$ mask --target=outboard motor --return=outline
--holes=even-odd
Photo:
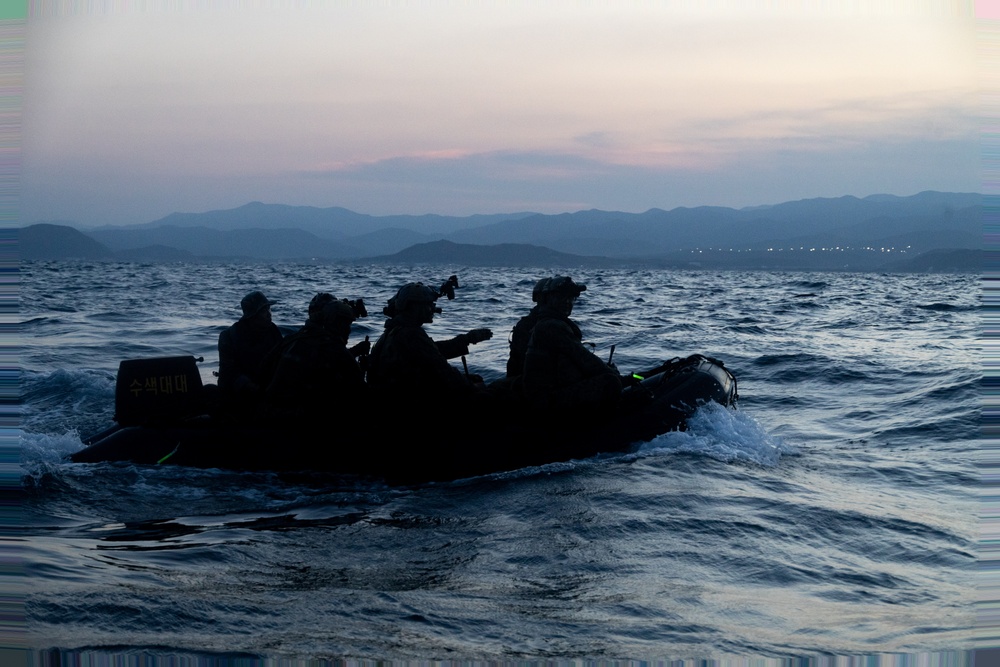
[[[132,426],[161,424],[196,415],[203,412],[203,385],[194,356],[169,357],[125,360],[120,363],[117,378],[115,396],[115,419],[120,426]]]

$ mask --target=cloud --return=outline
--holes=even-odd
[[[586,5],[571,13],[550,5],[432,5],[304,5],[297,11],[273,11],[251,3],[249,10],[130,11],[78,16],[37,16],[29,22],[24,99],[22,201],[25,216],[150,219],[176,210],[219,208],[255,200],[351,207],[368,212],[447,211],[477,212],[575,204],[633,210],[694,200],[762,203],[817,193],[859,194],[857,174],[866,173],[871,187],[912,177],[909,189],[946,189],[964,181],[968,169],[934,174],[924,165],[891,163],[915,155],[935,155],[947,145],[963,161],[978,140],[978,93],[969,20],[945,13],[740,11],[668,10],[659,5]],[[850,163],[848,156],[891,169],[893,179]],[[771,180],[749,179],[740,170],[751,163]]]

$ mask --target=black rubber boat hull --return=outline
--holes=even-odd
[[[737,391],[735,377],[719,361],[699,356],[672,360],[624,391],[618,411],[612,415],[576,415],[545,421],[542,415],[503,411],[425,416],[419,429],[412,423],[387,424],[377,417],[337,420],[337,428],[235,426],[210,416],[199,416],[163,425],[119,425],[86,440],[84,449],[67,457],[77,463],[119,461],[145,465],[171,465],[242,470],[309,471],[375,476],[394,483],[456,479],[593,456],[601,452],[625,452],[663,433],[684,428],[687,419],[699,406],[711,401],[728,406],[736,405]],[[415,432],[425,439],[415,441]]]

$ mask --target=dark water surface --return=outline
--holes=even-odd
[[[589,286],[573,315],[602,358],[616,345],[615,360],[623,372],[696,352],[722,358],[741,381],[738,411],[702,408],[688,432],[665,434],[632,454],[569,462],[449,483],[401,489],[332,475],[251,473],[62,462],[90,434],[111,424],[115,373],[121,358],[186,354],[204,356],[203,379],[217,368],[216,337],[237,316],[240,296],[257,287],[282,302],[274,308],[277,323],[297,327],[314,292],[367,300],[372,316],[357,323],[351,342],[381,333],[381,305],[409,279],[435,283],[456,272],[464,286],[428,330],[437,338],[488,325],[497,334],[469,355],[470,370],[493,380],[504,370],[509,328],[530,306],[531,285],[545,273],[517,269],[145,264],[29,263],[22,264],[23,406],[22,464],[27,545],[29,641],[37,657],[137,654],[207,657],[220,654],[303,659],[608,659],[673,660],[743,656],[774,658],[832,655],[946,654],[971,648],[974,628],[979,355],[979,280],[973,276],[580,270],[572,275]],[[444,410],[426,420],[427,439],[455,419]],[[381,447],[376,423],[363,447]]]

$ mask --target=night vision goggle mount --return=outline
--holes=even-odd
[[[357,319],[368,316],[368,312],[365,306],[364,300],[360,298],[353,300],[344,298],[340,300],[347,304],[352,309],[355,319]]]
[[[406,302],[415,297],[420,301],[434,303],[443,295],[450,300],[455,299],[455,289],[460,288],[459,281],[455,274],[446,279],[437,290],[422,283],[410,283],[400,289],[395,296],[391,298],[383,309],[383,314],[390,318],[396,317],[399,302]],[[434,313],[442,313],[441,308],[435,305],[431,307]],[[417,294],[412,294],[411,290],[415,290]]]
[[[455,297],[455,289],[460,288],[457,276],[452,274],[448,279],[444,281],[438,289],[435,299],[445,296],[449,300],[453,300]],[[435,306],[434,311],[436,313],[440,313],[442,312],[441,308]]]

